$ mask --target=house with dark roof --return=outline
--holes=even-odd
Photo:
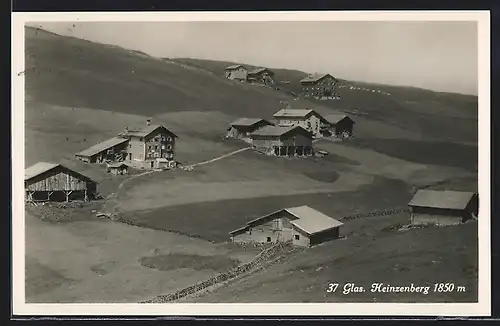
[[[270,126],[274,124],[262,118],[240,118],[235,121],[231,122],[226,134],[226,138],[241,139],[247,142],[250,142],[250,134],[255,131],[265,126]]]
[[[248,83],[249,82],[255,84],[265,85],[270,86],[275,84],[274,78],[275,74],[274,72],[267,68],[258,68],[248,71],[247,76]]]
[[[346,138],[353,136],[353,128],[355,123],[347,114],[339,112],[340,113],[334,113],[326,115],[325,118],[328,122],[328,133],[337,137]]]
[[[322,136],[321,130],[323,125],[328,124],[328,121],[321,115],[312,109],[292,109],[288,108],[286,109],[282,109],[276,112],[273,116],[279,126],[299,126],[312,133],[313,137],[318,138]]]
[[[45,162],[39,162],[25,169],[25,194],[28,202],[41,201],[60,201],[83,200],[87,201],[96,197],[97,187],[97,182],[93,180],[88,176],[60,164]]]
[[[228,79],[242,81],[246,81],[247,79],[248,71],[243,65],[237,64],[235,65],[231,65],[226,67],[225,70],[225,77]]]
[[[338,99],[339,95],[337,91],[338,80],[329,74],[310,74],[304,78],[300,81],[302,88],[302,93],[305,98],[312,98],[321,100],[330,99]]]
[[[473,192],[468,192],[444,190],[418,190],[408,205],[410,209],[410,219],[412,225],[424,225],[428,224],[435,225],[451,225],[463,223],[478,216],[479,203],[478,194]]]
[[[251,133],[250,136],[251,142],[254,148],[269,155],[282,156],[311,156],[314,154],[312,142],[313,136],[310,132],[299,126],[265,126]]]
[[[343,223],[320,212],[308,206],[299,206],[295,207],[282,209],[249,221],[242,227],[229,233],[232,242],[241,243],[247,242],[268,243],[286,242],[291,241],[293,245],[304,247],[310,247],[328,241],[339,238],[340,236],[340,229]]]
[[[156,124],[151,124],[148,119],[146,127],[136,130],[127,129],[119,136],[128,140],[127,156],[126,160],[133,162],[139,162],[143,163],[144,167],[151,168],[155,168],[155,160],[160,159],[165,159],[169,161],[171,166],[175,167],[175,147],[177,135],[162,125]]]
[[[75,157],[80,160],[87,163],[101,163],[105,161],[119,161],[124,160],[126,156],[126,152],[128,145],[128,140],[120,137],[114,137],[112,138],[92,146],[76,154],[75,153]]]

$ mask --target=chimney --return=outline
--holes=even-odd
[[[146,122],[146,124],[148,127],[151,123],[151,119],[147,119]]]

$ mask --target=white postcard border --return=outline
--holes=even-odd
[[[489,316],[491,312],[491,298],[490,177],[490,11],[347,11],[297,12],[136,12],[130,13],[114,12],[110,13],[98,12],[12,13],[12,19],[12,162],[12,240],[12,280],[13,315],[72,315],[76,316],[93,315],[154,315],[165,316],[224,315],[313,316],[317,315],[332,316],[338,315],[349,316]],[[385,303],[297,303],[275,304],[270,303],[240,304],[206,304],[202,303],[190,304],[173,303],[163,304],[25,304],[25,275],[24,271],[25,251],[23,176],[24,172],[24,73],[24,26],[28,22],[67,21],[123,21],[129,22],[138,21],[333,21],[476,21],[478,25],[478,109],[479,139],[478,185],[481,196],[481,208],[478,221],[479,257],[479,266],[478,303],[427,304]]]

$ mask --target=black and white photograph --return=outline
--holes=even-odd
[[[13,193],[14,303],[20,313],[85,314],[276,314],[408,314],[486,315],[490,310],[489,15],[483,12],[315,13],[206,13],[65,13],[13,14]]]

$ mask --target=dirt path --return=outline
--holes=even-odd
[[[124,180],[120,183],[117,189],[111,198],[107,199],[104,211],[113,213],[113,214],[117,212],[117,200],[119,195],[119,191],[122,189],[125,184],[136,178],[156,172],[155,170],[151,170],[135,175],[131,176],[131,177]],[[250,149],[253,147],[246,147],[226,154],[224,154],[209,160],[196,163],[186,166],[188,168],[192,168],[214,162],[228,157]]]
[[[216,158],[201,162],[186,166],[189,168],[194,168],[194,167],[203,165],[217,161],[233,155],[250,149],[253,147],[247,147],[223,155],[216,157]]]

